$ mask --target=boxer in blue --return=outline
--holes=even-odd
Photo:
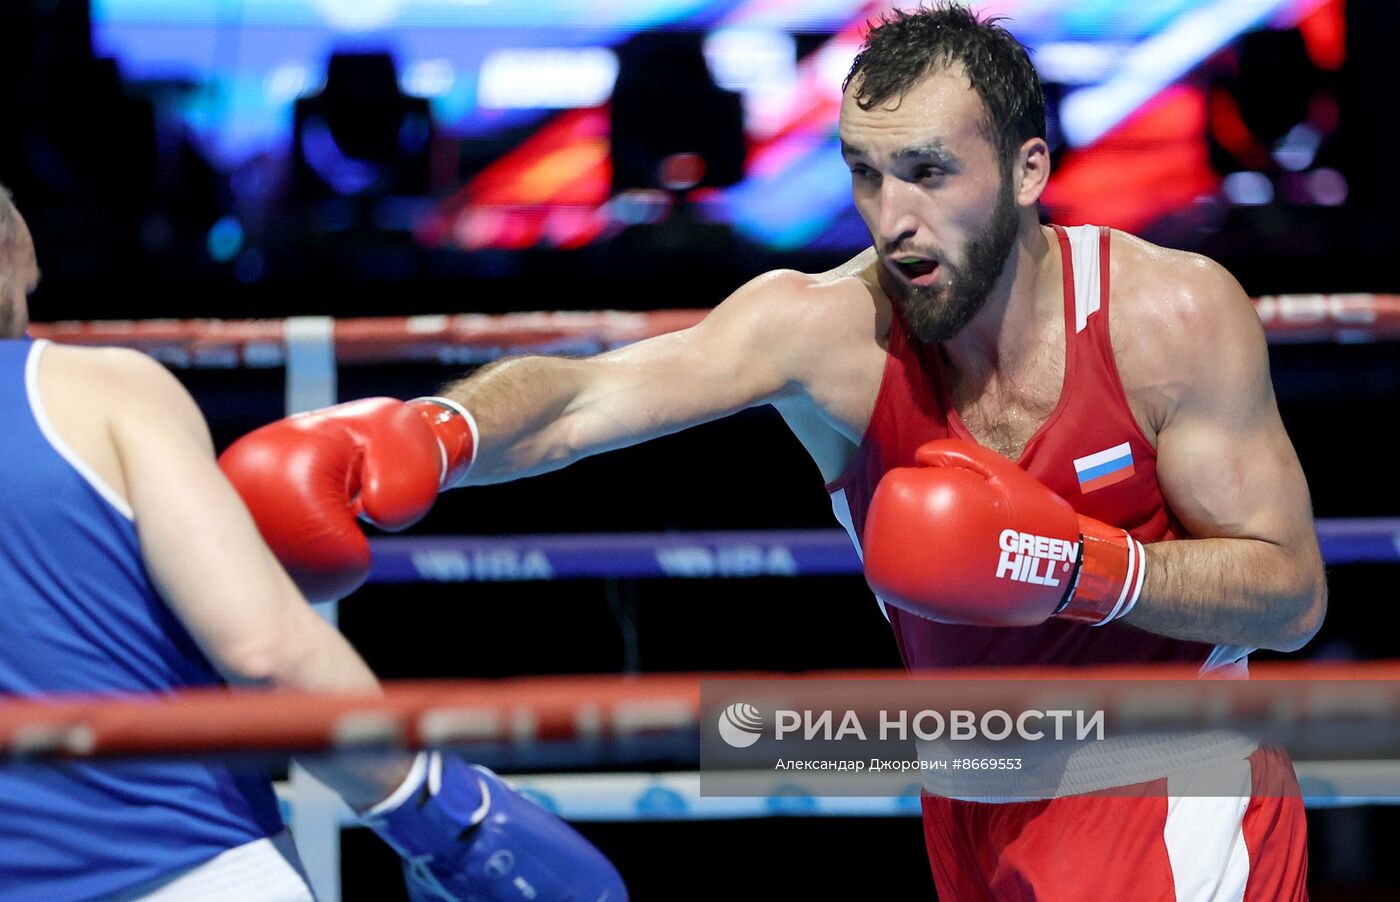
[[[333,692],[374,692],[379,684],[343,637],[315,614],[262,541],[247,512],[215,464],[208,428],[189,395],[163,367],[135,351],[58,346],[26,340],[27,298],[40,280],[32,239],[8,192],[0,185],[0,418],[6,425],[0,463],[0,695],[160,693],[221,684]],[[0,768],[0,902],[115,899],[286,902],[312,899],[266,773],[203,762],[133,762]],[[623,900],[626,891],[611,864],[570,827],[513,791],[490,771],[435,753],[364,761],[307,760],[307,767],[340,794],[403,857],[414,899],[549,900]]]

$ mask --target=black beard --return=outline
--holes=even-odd
[[[1003,176],[996,207],[989,222],[971,237],[967,245],[966,261],[958,266],[942,260],[939,265],[945,272],[942,285],[918,286],[905,283],[898,286],[902,297],[896,298],[899,311],[910,333],[924,343],[950,340],[970,322],[985,304],[1002,272],[1016,240],[1019,226],[1019,218],[1009,177]]]

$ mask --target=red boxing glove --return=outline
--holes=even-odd
[[[989,626],[1032,626],[1055,616],[1099,626],[1126,615],[1136,602],[1143,583],[1145,559],[1142,546],[1124,530],[1078,514],[1066,502],[1007,458],[971,442],[948,439],[927,443],[916,452],[916,467],[891,469],[878,484],[867,517],[863,538],[864,567],[869,586],[884,600],[912,613],[941,622]]]
[[[230,445],[218,463],[248,507],[262,535],[303,593],[313,602],[332,600],[349,594],[365,580],[370,564],[369,544],[355,520],[358,516],[388,531],[406,528],[427,514],[440,490],[458,483],[474,459],[476,432],[471,416],[449,399],[425,398],[406,403],[390,398],[369,398],[302,414],[261,427]]]

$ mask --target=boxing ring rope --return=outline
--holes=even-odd
[[[34,337],[75,344],[124,346],[139,349],[174,367],[210,368],[295,366],[305,355],[305,345],[328,344],[336,364],[356,365],[421,361],[463,365],[484,362],[512,353],[563,354],[595,353],[694,325],[709,311],[692,309],[643,312],[594,311],[358,318],[300,317],[266,320],[167,320],[34,323],[30,330]],[[1347,343],[1400,340],[1400,295],[1359,293],[1262,296],[1253,300],[1271,342],[1331,341]]]
[[[541,581],[586,578],[731,578],[859,575],[861,562],[844,530],[814,530],[663,533],[540,535],[496,537],[456,536],[388,536],[371,538],[373,554],[369,583]],[[1326,564],[1400,563],[1400,518],[1319,519],[1316,530]]]
[[[848,817],[853,818],[919,816],[922,810],[917,795],[885,796],[813,796],[782,788],[768,795],[745,797],[706,796],[701,793],[700,773],[694,771],[512,775],[511,784],[550,811],[569,821],[598,822],[740,820],[776,817]],[[1337,762],[1307,761],[1293,763],[1307,808],[1322,809],[1400,804],[1395,788],[1400,785],[1400,761]],[[339,828],[354,827],[357,822],[353,812],[333,795],[323,802]],[[299,800],[285,783],[277,785],[280,797],[290,806]]]
[[[1201,679],[1197,664],[1174,664],[902,670],[815,671],[801,674],[726,672],[391,682],[378,694],[335,694],[212,687],[146,695],[106,696],[47,696],[43,699],[0,699],[0,755],[24,761],[278,754],[452,747],[498,759],[543,743],[568,743],[577,766],[605,764],[637,754],[636,739],[693,739],[701,726],[701,681],[777,681],[816,685],[840,682],[888,681],[930,692],[976,714],[1043,701],[1046,683],[1073,683],[1076,706],[1103,709],[1109,717],[1145,730],[1217,729],[1225,722],[1267,730],[1299,727],[1340,715],[1386,720],[1384,740],[1400,742],[1400,660],[1364,662],[1275,662],[1252,665],[1249,679]],[[857,712],[876,714],[881,704],[862,696],[850,705]],[[1182,693],[1207,686],[1208,697],[1190,698]]]
[[[276,752],[450,745],[489,762],[526,769],[654,763],[661,757],[693,767],[700,675],[515,680],[390,686],[383,698],[355,699],[217,692],[138,701],[88,700],[60,709],[49,703],[0,703],[0,750],[14,760],[142,753]],[[298,317],[270,320],[171,320],[32,324],[31,335],[64,343],[125,346],[143,350],[175,369],[285,368],[287,414],[337,403],[339,367],[411,362],[475,365],[515,353],[591,355],[696,324],[708,310],[669,310],[639,313],[608,311],[364,318]],[[374,537],[370,581],[379,583],[514,581],[582,578],[729,578],[858,574],[860,561],[840,530],[487,537],[428,536]],[[784,791],[751,798],[703,797],[695,772],[533,774],[512,781],[563,817],[579,820],[678,820],[783,816],[893,816],[918,814],[917,798],[824,798]],[[1266,296],[1253,299],[1270,343],[1330,342],[1347,344],[1400,340],[1400,294],[1311,294]],[[317,898],[339,902],[339,829],[354,820],[337,796],[294,766],[289,780],[278,788]],[[1400,760],[1294,762],[1309,807],[1400,803],[1390,790],[1400,785]],[[1400,562],[1400,518],[1317,522],[1324,558],[1330,564]],[[1294,679],[1354,679],[1362,671],[1319,665],[1298,666]],[[1367,680],[1400,678],[1399,662],[1364,666]],[[1277,671],[1255,666],[1250,684]]]
[[[1342,725],[1371,745],[1400,743],[1400,660],[1362,663],[1273,663],[1254,666],[1249,680],[1198,680],[1195,666],[1143,665],[1086,668],[972,669],[942,672],[838,671],[802,674],[707,673],[646,676],[549,677],[389,684],[382,695],[354,696],[210,689],[137,697],[0,701],[0,751],[11,763],[211,755],[238,760],[292,753],[372,753],[390,749],[449,747],[491,764],[528,759],[542,743],[568,746],[564,758],[574,768],[656,761],[658,748],[668,749],[672,760],[694,764],[701,721],[702,680],[848,681],[884,680],[925,687],[975,713],[1043,705],[1047,685],[1070,683],[1078,705],[1104,710],[1112,723],[1135,722],[1142,731],[1212,729],[1228,721],[1268,732],[1323,727],[1337,745],[1295,765],[1306,802],[1315,808],[1400,803],[1400,760],[1351,760]],[[682,820],[790,815],[889,816],[918,813],[918,798],[824,797],[793,791],[777,778],[770,793],[751,798],[705,797],[694,771],[654,773],[553,774],[519,777],[514,781],[555,813],[574,820]],[[283,784],[283,800],[294,809],[303,803],[341,827],[353,823],[349,811],[331,795],[310,796]],[[865,697],[854,710],[873,715],[877,703]],[[1194,692],[1208,683],[1209,695]]]
[[[658,747],[693,763],[699,727],[700,680],[763,677],[758,674],[715,673],[682,675],[542,678],[387,685],[383,696],[357,697],[202,689],[144,698],[0,702],[0,754],[21,762],[169,755],[332,751],[349,752],[445,745],[497,766],[506,747],[527,761],[534,749],[554,743],[568,748],[563,760],[575,767],[657,760]],[[576,821],[683,821],[780,817],[913,817],[920,813],[917,795],[854,797],[816,796],[775,780],[768,793],[747,797],[705,796],[697,771],[650,772],[538,774],[510,778],[520,790],[559,816]],[[1391,746],[1400,736],[1400,660],[1347,665],[1286,663],[1255,666],[1250,681],[1211,681],[1241,714],[1293,723],[1310,716],[1384,718]],[[962,681],[974,689],[959,705],[975,711],[1010,705],[1054,679],[1074,679],[1080,702],[1118,711],[1163,712],[1181,726],[1217,726],[1221,706],[1162,707],[1142,693],[1142,677],[1158,677],[1167,689],[1195,675],[1195,667],[1167,666],[960,671],[937,675],[945,682]],[[339,831],[357,821],[341,800],[315,780],[292,778],[276,787],[317,897],[327,902],[339,899]],[[1400,760],[1295,760],[1295,768],[1305,804],[1311,809],[1400,804]],[[1269,684],[1282,681],[1333,690],[1315,704],[1280,705]],[[805,679],[912,679],[905,671],[807,673]],[[1130,677],[1139,679],[1131,698],[1114,697]],[[791,674],[768,674],[775,679],[794,680]]]

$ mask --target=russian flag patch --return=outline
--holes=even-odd
[[[1073,460],[1082,495],[1122,482],[1134,475],[1134,466],[1130,444],[1126,442],[1119,445]]]

